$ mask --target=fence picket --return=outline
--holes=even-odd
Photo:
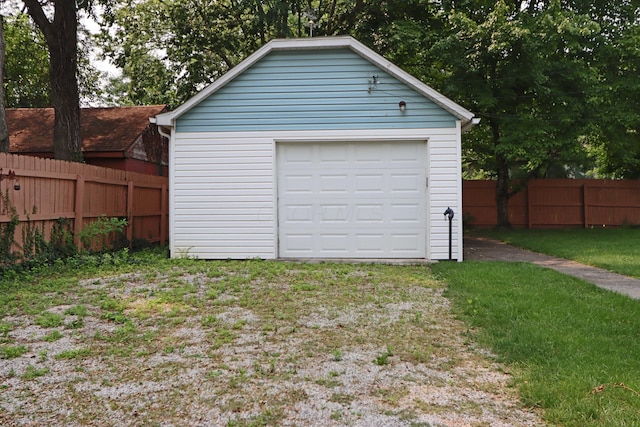
[[[511,224],[516,227],[541,228],[554,228],[606,226],[640,225],[640,180],[553,179],[539,179],[530,181],[524,190],[509,200],[509,216]],[[495,181],[487,181],[465,180],[463,184],[463,213],[466,225],[482,227],[496,226]]]
[[[168,178],[121,171],[89,165],[35,157],[0,153],[0,166],[5,176],[10,170],[15,171],[20,184],[20,190],[14,190],[14,183],[6,179],[2,180],[1,191],[8,191],[10,201],[17,209],[22,221],[26,221],[25,213],[30,214],[32,222],[45,230],[50,230],[54,222],[60,217],[68,217],[72,222],[71,227],[75,234],[75,243],[79,245],[78,234],[84,225],[102,215],[127,217],[130,221],[126,231],[126,236],[129,241],[137,238],[146,239],[152,242],[166,243],[168,231],[168,213],[166,207]],[[145,196],[150,202],[136,205],[134,192],[145,188]],[[15,238],[18,248],[22,245],[22,233],[16,232]],[[144,227],[136,230],[137,219],[143,219]],[[0,223],[9,222],[9,216],[0,215]],[[33,214],[34,206],[37,210],[37,214]],[[152,210],[153,205],[160,207]]]

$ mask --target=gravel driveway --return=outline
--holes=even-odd
[[[0,424],[6,426],[448,426],[543,426],[537,414],[520,405],[506,369],[471,341],[466,326],[455,318],[443,293],[444,287],[425,266],[301,265],[252,261],[244,263],[188,263],[163,269],[80,281],[64,291],[53,291],[38,305],[45,309],[27,314],[17,311],[1,319],[4,357],[0,362]]]

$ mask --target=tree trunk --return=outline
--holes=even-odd
[[[505,160],[502,156],[498,155],[496,159],[498,164],[496,170],[497,174],[496,193],[495,197],[497,210],[497,226],[500,228],[510,228],[511,226],[509,219],[508,202],[511,196],[509,190],[509,169]]]
[[[55,159],[83,162],[83,157],[81,147],[82,142],[80,128],[80,100],[77,79],[78,70],[77,37],[77,19],[76,2],[72,0],[58,0],[53,3],[55,8],[53,23],[48,20],[38,0],[24,0],[29,14],[44,35],[47,42],[50,58],[50,76],[52,101],[55,110],[54,133],[54,155]]]
[[[4,27],[3,16],[0,15],[0,152],[9,153],[10,145],[9,135],[6,118],[5,103],[4,80],[4,69],[6,50],[6,46],[4,34]]]
[[[495,200],[497,209],[497,226],[500,228],[510,228],[511,226],[509,219],[508,202],[511,196],[509,189],[509,166],[507,160],[501,154],[496,153],[496,170],[497,176]],[[492,132],[492,138],[497,153],[500,143],[500,137],[499,126],[495,121],[491,121],[490,124]]]

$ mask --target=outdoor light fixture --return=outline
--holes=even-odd
[[[406,110],[407,103],[403,100],[399,102],[399,108],[401,112],[405,112]]]
[[[2,168],[0,168],[0,182],[4,179],[14,180],[14,190],[18,191],[19,189],[20,191],[20,184],[18,179],[16,176],[15,172],[11,170],[8,171],[8,173],[4,174]]]
[[[379,85],[379,78],[377,75],[373,75],[368,81],[368,92],[371,93],[375,88],[376,90],[378,83]]]

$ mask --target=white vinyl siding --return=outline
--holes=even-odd
[[[461,202],[461,161],[459,132],[447,129],[440,132],[432,132],[429,141],[429,192],[431,225],[429,238],[431,250],[430,259],[448,259],[449,241],[448,220],[445,220],[444,211],[450,206],[455,212],[453,223],[452,254],[453,259],[462,260],[462,230],[461,213],[462,209]]]
[[[448,255],[448,224],[442,213],[449,206],[456,211],[456,222],[460,211],[458,187],[460,182],[459,167],[450,153],[458,150],[457,128],[431,129],[348,131],[209,133],[175,133],[172,143],[171,194],[171,253],[174,257],[188,255],[208,259],[246,259],[256,257],[270,259],[277,258],[277,173],[275,159],[277,142],[333,143],[337,141],[358,142],[389,140],[427,141],[427,157],[430,161],[425,166],[428,179],[426,221],[428,243],[425,259],[446,259]],[[454,228],[454,258],[461,259],[461,232]]]
[[[243,258],[274,258],[273,236],[274,232],[274,221],[272,149],[270,141],[257,141],[234,137],[214,139],[208,134],[176,134],[171,174],[173,178],[172,199],[173,222],[172,227],[172,256],[187,255],[210,259]]]

